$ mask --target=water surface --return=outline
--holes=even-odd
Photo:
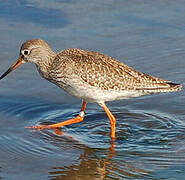
[[[96,104],[87,104],[86,119],[81,123],[64,127],[57,133],[51,130],[36,131],[24,128],[27,126],[64,121],[77,115],[81,106],[81,101],[70,96],[54,85],[41,78],[33,64],[26,64],[13,72],[0,82],[1,86],[0,91],[0,179],[50,179],[54,180],[67,179],[184,179],[185,173],[185,115],[184,111],[185,103],[184,90],[179,92],[147,96],[108,103],[109,107],[117,119],[116,141],[113,143],[110,138],[110,124],[105,112]],[[35,0],[27,1],[19,0],[15,1],[9,0],[0,2],[0,72],[3,73],[14,61],[18,56],[20,46],[25,40],[33,38],[41,38],[45,40],[57,51],[74,47],[96,51],[112,56],[140,71],[179,83],[184,83],[185,49],[185,35],[184,28],[185,6],[184,1],[152,1],[138,0],[126,1],[122,0],[90,1],[85,0],[75,1],[64,1],[53,0],[39,1]]]

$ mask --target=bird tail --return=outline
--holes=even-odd
[[[167,83],[169,86],[168,90],[171,91],[178,91],[182,89],[182,85],[180,84],[169,82]]]
[[[138,90],[141,90],[148,93],[152,93],[165,92],[171,92],[178,91],[182,89],[182,85],[180,84],[178,84],[170,82],[161,82],[163,83],[158,83],[152,85],[154,86],[150,87],[146,87],[138,88]]]

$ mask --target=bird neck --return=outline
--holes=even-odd
[[[48,55],[43,56],[41,60],[36,63],[37,68],[42,77],[47,78],[48,75],[52,64],[56,56],[56,53],[52,51],[53,52],[48,53],[50,54]],[[43,58],[44,56],[44,60]]]

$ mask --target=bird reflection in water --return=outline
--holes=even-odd
[[[136,167],[131,162],[123,161],[122,169],[120,169],[120,165],[117,165],[116,160],[115,162],[114,157],[116,153],[116,148],[115,150],[116,143],[114,139],[112,139],[109,148],[103,150],[101,149],[92,148],[84,147],[84,151],[79,158],[77,163],[75,163],[68,167],[64,166],[65,167],[54,167],[53,166],[52,171],[49,172],[51,178],[54,179],[60,180],[61,179],[74,179],[74,177],[78,178],[89,179],[97,178],[100,179],[104,179],[110,177],[116,178],[131,177],[138,178],[143,176],[144,175],[146,176],[149,172],[140,168]],[[61,128],[56,128],[55,127],[54,132],[57,136],[66,136],[66,134],[62,132]],[[76,143],[81,145],[80,141],[74,140],[72,136],[68,136],[67,138],[70,139]],[[108,152],[105,154],[107,154],[105,158],[103,157],[98,157],[98,156],[102,156],[101,153],[102,151],[104,156],[105,152]]]

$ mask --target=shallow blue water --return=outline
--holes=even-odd
[[[184,179],[185,173],[185,115],[184,111],[185,103],[184,89],[180,92],[147,96],[108,103],[109,107],[117,119],[116,140],[113,145],[110,138],[110,124],[105,112],[97,104],[87,104],[86,119],[81,123],[63,127],[60,136],[50,130],[36,131],[24,128],[27,126],[59,122],[73,117],[78,114],[82,101],[70,96],[54,85],[41,78],[33,64],[25,64],[0,81],[0,179],[106,179]],[[57,51],[68,48],[76,47],[100,52],[116,58],[140,71],[179,83],[184,83],[185,49],[185,35],[184,28],[185,6],[184,1],[150,1],[140,0],[126,1],[122,0],[90,1],[85,0],[75,1],[63,1],[53,0],[39,1],[35,0],[27,1],[19,0],[15,1],[9,0],[0,2],[0,72],[3,73],[18,57],[20,45],[26,40],[33,38],[41,38],[45,40]]]

